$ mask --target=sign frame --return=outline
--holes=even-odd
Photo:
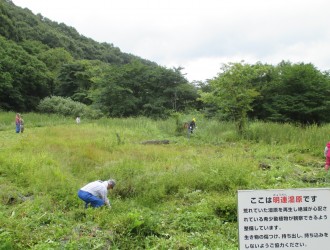
[[[328,250],[330,245],[330,188],[300,188],[296,189],[276,189],[254,190],[237,190],[237,204],[239,239],[239,250],[277,249],[286,250],[300,249],[307,250]]]

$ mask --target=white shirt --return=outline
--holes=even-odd
[[[80,189],[83,191],[91,193],[91,194],[100,198],[106,203],[104,204],[110,205],[107,195],[108,189],[107,191],[108,182],[106,181],[98,181],[100,180],[89,183]]]
[[[326,146],[324,150],[324,157],[328,156],[327,155],[328,150],[329,150],[327,146]]]

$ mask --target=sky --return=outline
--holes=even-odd
[[[132,54],[151,61],[168,68],[179,67],[184,68],[182,72],[190,82],[195,81],[204,81],[216,77],[224,64],[243,61],[250,64],[254,64],[258,62],[276,65],[283,60],[295,63],[311,63],[321,71],[330,70],[330,14],[330,1],[326,0],[58,0],[54,1],[36,0],[11,0],[17,6],[30,9],[34,14],[39,14],[52,20],[75,28],[80,34],[99,42],[104,42],[112,44],[123,52]]]

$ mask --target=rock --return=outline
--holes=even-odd
[[[171,142],[168,140],[150,140],[142,142],[142,144],[168,144]]]

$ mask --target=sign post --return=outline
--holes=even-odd
[[[239,247],[240,250],[262,249],[301,250],[330,250],[330,188],[311,188],[309,189],[263,190],[238,190]]]

